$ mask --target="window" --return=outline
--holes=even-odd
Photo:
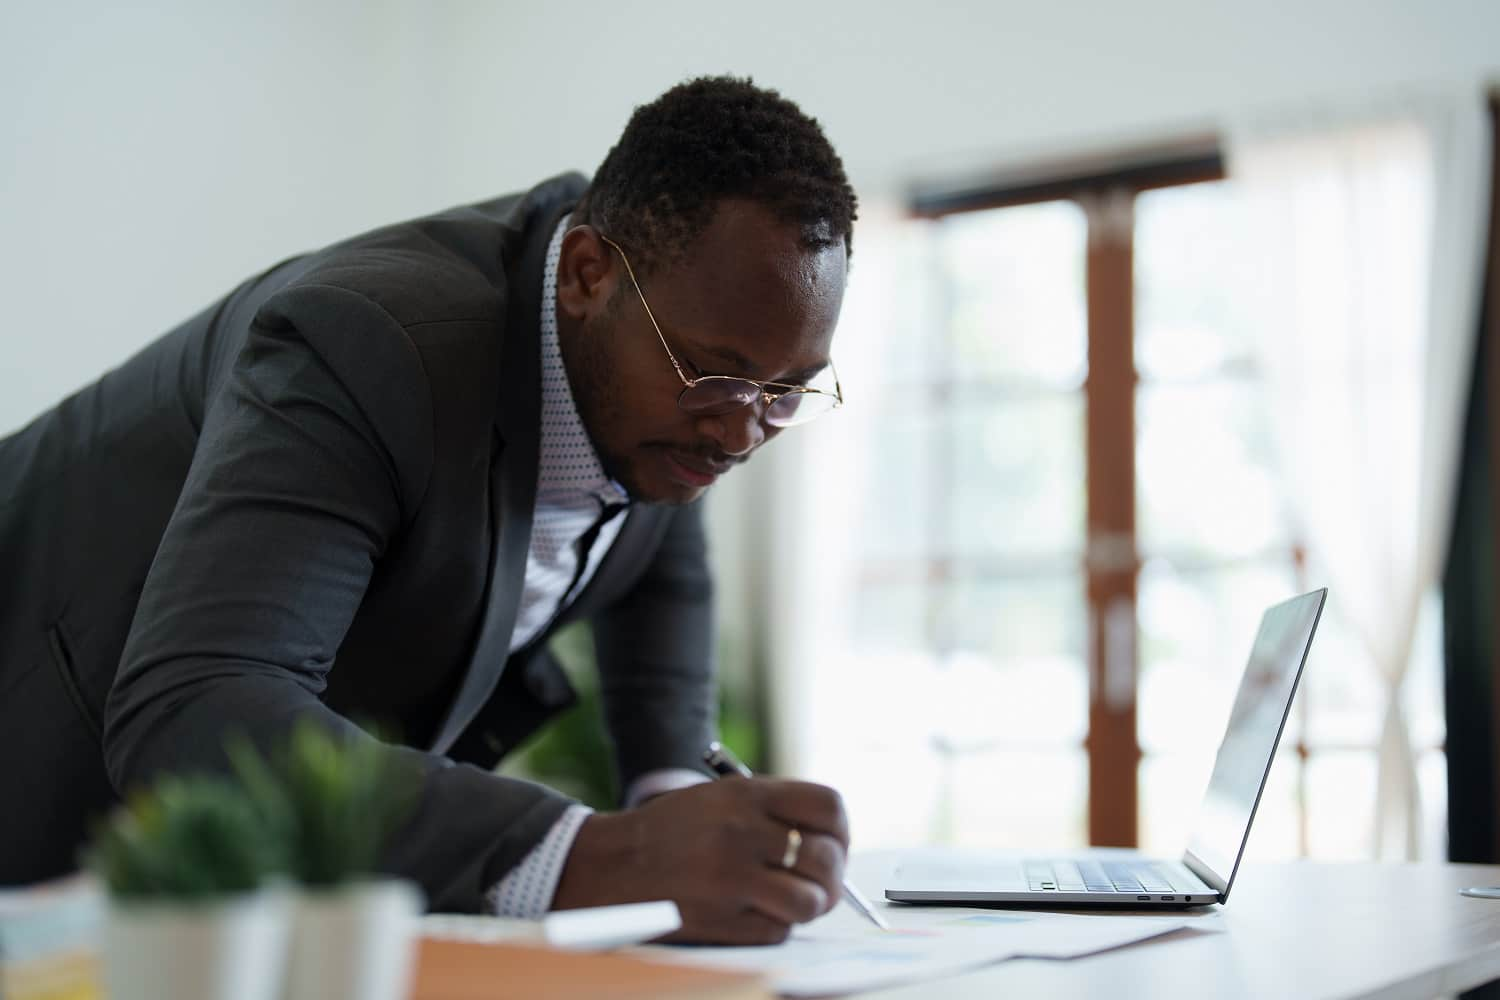
[[[1276,478],[1253,331],[1236,306],[1233,276],[1244,208],[1210,157],[1085,179],[876,227],[856,259],[845,323],[884,331],[879,350],[857,362],[844,436],[854,517],[818,529],[853,536],[840,563],[856,567],[845,609],[829,577],[812,586],[821,644],[797,770],[843,788],[864,848],[927,842],[972,846],[1119,844],[1175,854],[1186,838],[1255,628],[1266,605],[1319,583],[1302,578],[1300,546]],[[1327,614],[1257,822],[1257,856],[1368,857],[1383,690],[1335,614]],[[1441,856],[1444,770],[1438,635],[1425,627],[1402,701],[1413,734],[1429,856]]]

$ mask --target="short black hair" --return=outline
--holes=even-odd
[[[750,79],[716,76],[690,79],[635,110],[616,145],[609,151],[574,213],[573,222],[591,224],[630,250],[633,266],[645,273],[679,259],[711,222],[717,204],[724,198],[743,198],[765,206],[782,219],[802,227],[804,245],[815,249],[843,242],[847,253],[852,253],[852,230],[858,203],[840,160],[818,122],[776,91],[756,86]]]

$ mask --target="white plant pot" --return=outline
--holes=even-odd
[[[405,1000],[410,990],[418,921],[423,905],[422,895],[413,883],[395,878],[356,883],[327,890],[302,889],[295,894],[285,1000]]]
[[[277,1000],[283,977],[288,917],[284,892],[268,889],[206,903],[111,901],[106,910],[103,939],[104,978],[110,1000]]]

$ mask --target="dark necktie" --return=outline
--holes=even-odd
[[[574,592],[589,564],[589,557],[601,531],[610,521],[628,507],[628,503],[604,503],[601,511],[590,526],[575,544],[576,562],[573,575],[559,603],[557,614],[561,613],[575,596]]]

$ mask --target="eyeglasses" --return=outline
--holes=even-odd
[[[805,423],[843,405],[841,389],[833,364],[834,392],[811,387],[719,375],[704,375],[690,379],[670,348],[643,294],[625,252],[612,240],[600,234],[600,238],[620,255],[635,290],[683,386],[677,400],[678,406],[689,414],[708,416],[727,414],[760,400],[765,408],[761,419],[770,426],[782,428]]]

